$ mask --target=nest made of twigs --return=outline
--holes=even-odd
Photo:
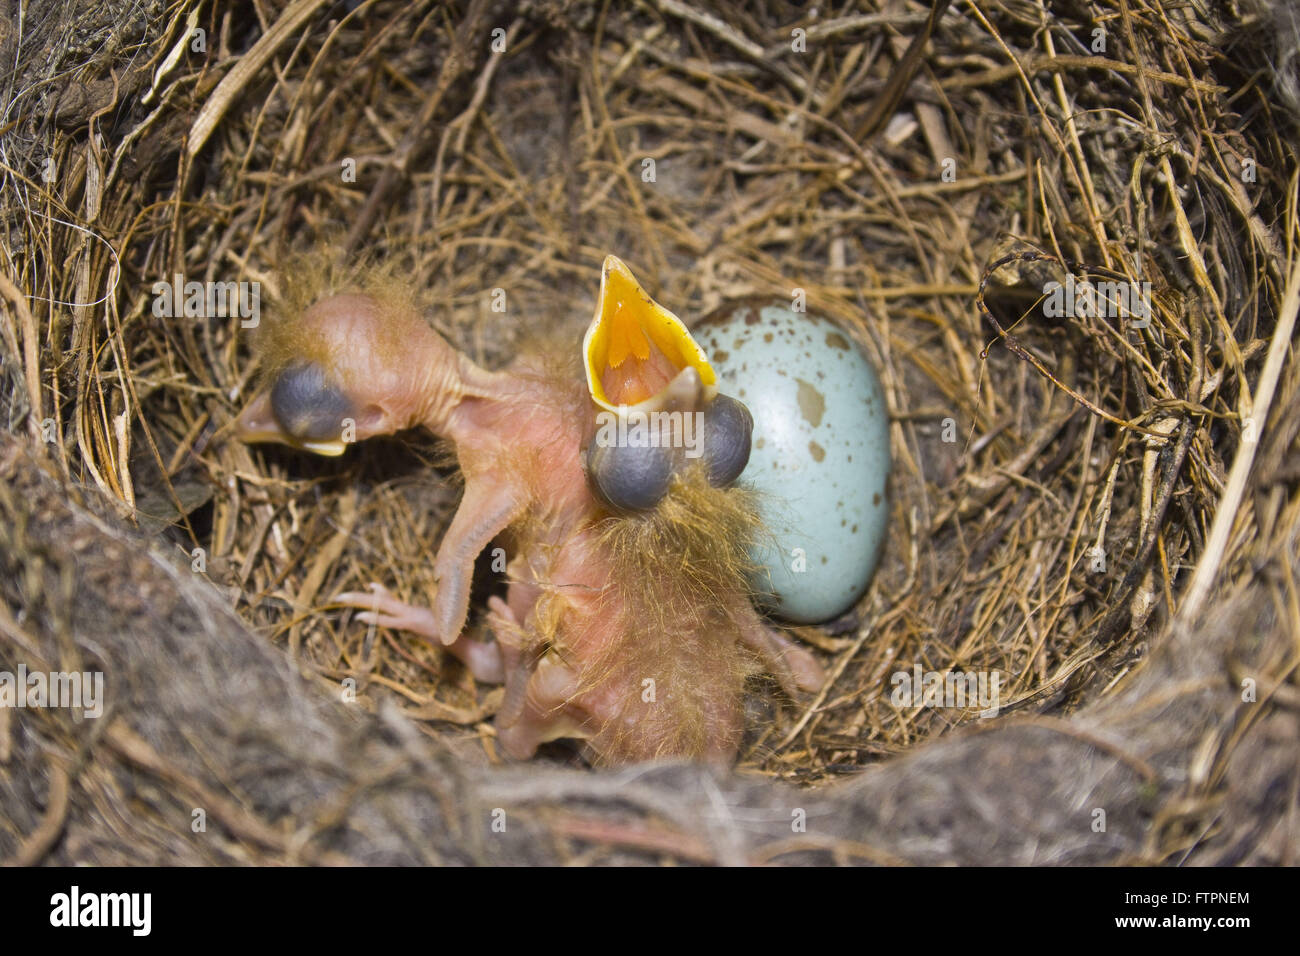
[[[206,5],[184,2],[128,5],[141,28],[108,48],[69,45],[39,58],[10,32],[0,51],[19,51],[4,135],[7,422],[42,437],[62,473],[98,487],[185,560],[203,548],[207,573],[245,620],[330,687],[353,677],[366,707],[387,699],[472,759],[492,758],[490,717],[500,695],[415,638],[368,629],[328,605],[329,595],[377,580],[417,604],[433,594],[431,555],[455,506],[458,486],[425,437],[371,443],[333,462],[223,440],[252,378],[247,333],[236,319],[155,318],[150,287],[171,277],[262,282],[273,300],[285,264],[315,248],[348,262],[395,261],[440,331],[479,362],[498,367],[535,338],[580,340],[606,252],[628,259],[654,296],[690,322],[734,296],[807,294],[808,306],[850,329],[881,372],[892,418],[891,537],[870,594],[844,620],[795,632],[815,648],[833,679],[811,700],[776,700],[769,686],[754,687],[764,719],[743,767],[807,784],[876,763],[977,719],[979,708],[898,707],[888,678],[898,670],[999,672],[1002,714],[1066,715],[1114,695],[1185,601],[1198,563],[1230,580],[1250,573],[1247,546],[1271,535],[1279,548],[1296,513],[1295,420],[1282,417],[1259,455],[1268,480],[1219,544],[1209,539],[1234,458],[1261,433],[1258,382],[1272,346],[1295,233],[1294,60],[1262,73],[1277,28],[1266,5],[1243,25],[1187,5],[963,3],[946,10],[917,58],[906,54],[930,12],[924,5],[865,2],[812,19],[793,4],[683,4],[311,2]],[[1070,274],[1151,284],[1149,325],[1093,316],[1044,316],[1043,287]],[[910,77],[894,109],[878,108],[900,69]],[[1295,402],[1294,377],[1284,377],[1275,410]]]

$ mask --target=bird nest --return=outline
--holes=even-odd
[[[1,265],[6,437],[0,670],[39,660],[103,666],[119,689],[104,728],[54,710],[0,713],[0,855],[97,861],[673,859],[736,862],[823,858],[885,862],[1293,861],[1296,838],[1300,372],[1288,348],[1296,312],[1296,21],[1261,0],[1237,22],[1216,4],[976,2],[937,6],[869,0],[813,18],[793,4],[523,2],[86,2],[28,3],[0,38],[8,105],[0,127],[6,257]],[[839,621],[794,629],[829,672],[821,692],[796,700],[759,681],[749,688],[750,734],[735,773],[671,766],[634,778],[587,770],[572,750],[554,745],[529,765],[501,765],[489,721],[502,697],[426,642],[359,623],[329,597],[379,581],[416,605],[433,598],[432,556],[458,501],[458,479],[427,435],[376,440],[331,461],[228,441],[225,429],[253,384],[248,331],[238,317],[158,316],[159,281],[256,282],[273,310],[306,261],[353,273],[380,264],[424,301],[435,328],[482,365],[499,368],[522,350],[580,341],[607,252],[626,258],[658,301],[690,321],[737,297],[796,295],[852,333],[882,374],[893,455],[888,545],[869,593]],[[896,675],[997,675],[999,700],[899,700]],[[501,806],[527,821],[496,842],[473,836],[474,815]],[[198,842],[178,821],[205,807],[225,839]],[[717,786],[731,805],[763,814],[715,817]],[[810,809],[808,833],[791,833],[793,804]],[[471,602],[475,628],[491,582]]]

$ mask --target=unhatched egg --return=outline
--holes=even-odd
[[[740,480],[763,493],[762,511],[767,531],[753,555],[760,568],[755,584],[777,616],[796,623],[822,622],[839,616],[862,596],[878,561],[887,525],[886,491],[890,460],[887,408],[877,375],[853,340],[831,320],[774,303],[730,305],[712,314],[692,331],[717,371],[720,389],[744,402],[754,418],[752,454]]]

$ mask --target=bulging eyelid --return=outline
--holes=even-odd
[[[703,454],[710,483],[716,487],[725,487],[738,479],[746,467],[751,453],[753,417],[744,403],[720,393],[704,410]]]
[[[334,385],[327,380],[322,368],[314,363],[302,363],[285,369],[276,378],[270,392],[271,408],[276,420],[288,435],[301,440],[320,440],[338,437],[344,419],[353,416],[352,402]]]
[[[585,462],[589,480],[597,494],[609,504],[621,510],[644,510],[654,507],[667,493],[674,471],[675,450],[669,447],[635,447],[623,445],[602,445],[594,442],[589,446]]]
[[[602,444],[593,439],[584,458],[584,466],[593,490],[608,504],[625,511],[647,510],[658,504],[667,493],[673,477],[692,463],[684,449],[664,444],[644,446]],[[716,487],[726,487],[735,482],[747,465],[751,450],[753,419],[746,406],[738,400],[719,394],[698,413],[702,419],[702,457],[709,483]]]

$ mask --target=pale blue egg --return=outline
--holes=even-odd
[[[842,614],[863,595],[878,562],[888,524],[887,481],[890,465],[888,411],[877,374],[848,334],[830,320],[774,304],[733,306],[715,313],[692,331],[718,373],[720,390],[744,402],[754,417],[753,445],[750,460],[739,481],[761,491],[766,530],[753,555],[761,570],[754,584],[776,616],[795,623],[823,622]]]

